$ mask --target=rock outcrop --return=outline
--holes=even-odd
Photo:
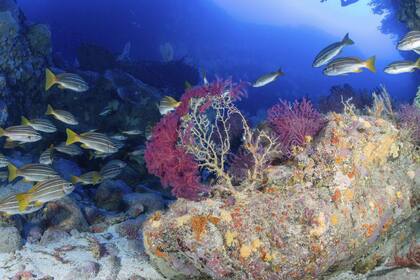
[[[309,279],[318,278],[351,269],[358,272],[366,272],[365,269],[387,261],[394,247],[410,237],[412,231],[409,220],[415,218],[420,186],[414,179],[420,175],[420,165],[413,153],[413,145],[388,121],[371,117],[330,114],[328,124],[316,141],[292,161],[282,165],[270,167],[268,180],[261,192],[257,190],[228,197],[216,195],[197,202],[180,199],[171,205],[167,213],[156,212],[144,225],[144,243],[151,260],[161,273],[171,279],[253,279]]]
[[[405,23],[410,30],[420,30],[420,1],[418,0],[403,0],[401,1],[400,2],[400,8],[398,12],[398,16],[399,20]]]
[[[20,117],[15,114],[27,112],[31,105],[32,101],[38,100],[42,89],[42,83],[44,72],[44,66],[49,59],[51,52],[51,34],[48,27],[40,24],[30,25],[26,22],[24,16],[18,8],[14,0],[0,0],[0,96],[5,102],[7,106],[13,106],[13,110],[8,110],[8,117],[14,119]]]

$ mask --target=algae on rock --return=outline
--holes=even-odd
[[[242,192],[231,198],[213,196],[197,203],[181,199],[171,205],[167,213],[157,213],[144,224],[144,243],[151,260],[162,273],[171,279],[202,279],[208,277],[215,279],[297,279],[331,276],[343,271],[364,267],[364,260],[377,260],[366,265],[371,268],[385,261],[390,254],[389,248],[400,245],[412,236],[412,229],[407,222],[418,214],[412,199],[418,197],[419,187],[413,174],[419,173],[420,165],[413,160],[413,144],[400,138],[400,131],[390,122],[372,117],[343,115],[333,113],[328,116],[328,124],[312,145],[284,165],[270,167],[267,186],[263,191]]]

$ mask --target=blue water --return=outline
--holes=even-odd
[[[154,1],[134,0],[36,0],[17,0],[30,21],[46,23],[52,28],[54,51],[62,53],[68,60],[74,60],[78,46],[84,42],[94,43],[119,53],[126,42],[131,41],[131,56],[138,59],[161,60],[159,46],[167,41],[173,46],[176,58],[186,57],[192,64],[207,71],[210,80],[216,77],[232,77],[236,80],[253,81],[261,75],[281,67],[286,75],[277,81],[263,88],[249,90],[249,98],[242,104],[251,112],[270,106],[279,98],[292,99],[307,96],[316,101],[317,97],[328,94],[331,86],[347,83],[356,89],[372,90],[380,84],[385,85],[393,97],[403,102],[410,102],[414,96],[420,80],[419,72],[397,75],[389,75],[383,72],[383,68],[393,61],[405,59],[416,59],[415,54],[401,53],[395,47],[397,41],[407,31],[404,25],[395,20],[387,20],[386,15],[390,10],[382,14],[375,14],[370,3],[381,3],[386,8],[391,8],[391,1],[379,1],[361,0],[345,7],[340,6],[340,1],[330,0],[322,3],[316,0],[283,1],[275,0],[161,0]],[[356,44],[345,48],[341,56],[355,56],[365,59],[376,54],[378,72],[374,74],[366,70],[359,74],[337,77],[324,77],[321,68],[312,68],[312,62],[317,53],[326,46],[341,39],[348,32]]]

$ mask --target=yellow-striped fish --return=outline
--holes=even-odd
[[[36,184],[27,192],[16,195],[16,198],[19,204],[19,211],[25,211],[30,204],[33,203],[37,206],[42,205],[47,202],[54,201],[60,199],[69,194],[74,190],[75,186],[72,184],[58,177],[39,182]]]
[[[127,164],[124,162],[120,160],[111,160],[101,168],[100,173],[102,177],[103,180],[106,180],[115,178],[120,175],[123,169]]]
[[[71,180],[73,184],[82,183],[80,184],[87,185],[94,185],[98,184],[102,182],[102,177],[100,173],[96,171],[91,171],[79,176],[72,176]]]
[[[168,96],[166,96],[162,98],[158,107],[159,111],[161,115],[165,115],[174,110],[179,106],[180,106],[181,102],[178,101],[173,98],[174,97]]]
[[[46,70],[46,77],[45,90],[48,91],[53,85],[58,84],[59,89],[67,89],[78,92],[83,92],[88,91],[89,87],[86,81],[83,80],[83,78],[76,74],[68,73],[63,73],[55,75],[51,70],[47,69]]]
[[[57,131],[57,129],[52,122],[46,119],[39,118],[35,119],[29,120],[23,116],[21,118],[21,124],[24,125],[29,126],[38,131],[49,133],[53,133]]]
[[[0,154],[0,168],[6,167],[9,163],[9,161],[1,152]]]
[[[50,105],[48,105],[47,108],[46,115],[51,115],[58,120],[64,123],[71,125],[78,125],[78,121],[76,119],[70,112],[62,110],[60,110],[52,109],[54,108]]]
[[[42,208],[43,204],[37,204],[34,202],[29,202],[25,209],[19,207],[19,202],[17,199],[16,194],[12,194],[0,200],[0,212],[1,212],[9,216],[11,215],[22,214],[26,214],[34,212]]]
[[[7,181],[8,177],[8,171],[4,170],[0,171],[0,181],[2,182]]]
[[[24,125],[19,125],[17,126],[12,126],[5,129],[0,128],[0,137],[5,136],[3,137],[7,137],[7,141],[12,142],[14,141],[22,143],[29,143],[38,141],[42,139],[42,136],[35,130],[32,127]]]
[[[65,142],[61,142],[57,147],[56,145],[55,150],[60,152],[71,156],[75,156],[83,154],[83,150],[78,146],[74,144],[68,145],[67,146]]]
[[[358,58],[353,57],[339,58],[332,61],[327,65],[323,72],[326,76],[333,76],[346,75],[352,73],[358,73],[362,72],[362,69],[365,68],[369,69],[372,72],[376,72],[375,63],[376,58],[373,56],[365,61],[363,61]]]
[[[67,137],[66,145],[69,145],[78,142],[82,143],[81,148],[92,149],[99,152],[108,154],[117,152],[118,148],[112,140],[104,134],[95,132],[89,132],[83,133],[79,135],[70,129],[66,129]]]
[[[9,182],[13,181],[16,177],[24,177],[25,181],[32,182],[37,182],[45,180],[59,176],[57,172],[49,166],[44,164],[27,164],[22,167],[18,169],[13,164],[9,163],[8,165],[9,177]]]
[[[40,154],[39,163],[47,165],[51,165],[53,161],[53,158],[54,146],[52,145]]]

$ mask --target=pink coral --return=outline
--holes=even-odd
[[[412,131],[412,137],[414,141],[419,142],[420,142],[420,109],[413,105],[402,105],[398,113],[399,123],[402,128],[408,129]]]
[[[291,157],[292,153],[292,148],[295,146],[303,146],[305,143],[305,137],[309,136],[313,137],[319,132],[324,125],[325,121],[320,113],[313,108],[311,103],[304,98],[301,102],[296,101],[292,104],[285,101],[281,101],[270,109],[268,111],[268,120],[279,138],[279,141],[282,145],[283,154],[287,157]]]
[[[189,110],[189,105],[191,98],[214,96],[224,94],[228,92],[234,100],[239,99],[244,96],[243,85],[239,84],[234,84],[229,80],[219,80],[208,85],[196,87],[187,90],[181,98],[181,105],[174,111],[162,118],[152,131],[152,136],[146,147],[145,156],[145,161],[149,172],[159,177],[163,185],[172,187],[172,192],[175,196],[190,199],[197,199],[199,193],[204,191],[205,187],[200,182],[199,164],[194,159],[193,155],[188,154],[183,148],[178,145],[179,131],[180,120]]]
[[[171,186],[174,196],[192,199],[196,199],[199,191],[203,189],[200,183],[200,179],[198,169],[198,164],[194,162],[193,158],[189,155],[181,148],[177,146],[178,136],[179,117],[173,112],[162,118],[153,130],[151,139],[147,145],[144,158],[149,172],[161,178],[162,184],[166,187]]]

